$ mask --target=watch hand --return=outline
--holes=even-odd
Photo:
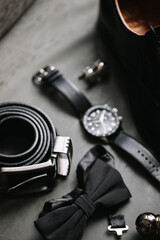
[[[104,118],[104,112],[102,110],[102,112],[99,119],[101,123],[103,122]]]
[[[101,121],[99,120],[93,120],[93,123],[101,123]]]

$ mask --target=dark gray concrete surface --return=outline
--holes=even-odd
[[[118,108],[121,115],[124,117],[123,124],[124,130],[140,141],[143,141],[138,132],[132,117],[123,80],[125,76],[120,66],[110,53],[106,59],[110,62],[110,75],[107,80],[88,90],[84,82],[78,80],[78,76],[86,65],[90,65],[99,57],[103,57],[104,53],[100,46],[95,29],[98,12],[98,0],[79,1],[66,0],[37,0],[14,27],[0,42],[0,102],[15,101],[22,102],[37,106],[46,112],[50,117],[59,131],[63,135],[68,135],[72,138],[74,150],[73,158],[70,175],[64,180],[59,179],[56,186],[52,192],[43,195],[17,198],[5,198],[1,196],[0,203],[0,240],[37,240],[42,238],[34,227],[33,221],[37,218],[44,202],[49,199],[59,197],[68,192],[76,185],[76,176],[75,172],[78,162],[87,151],[97,142],[89,137],[83,130],[79,122],[74,115],[69,105],[55,95],[49,94],[48,96],[34,86],[31,81],[31,77],[39,68],[48,64],[55,65],[62,73],[82,90],[93,104],[100,103],[100,104],[107,103]],[[126,221],[130,229],[122,238],[124,240],[142,239],[135,230],[135,220],[138,215],[146,211],[150,211],[154,213],[160,213],[159,196],[158,190],[150,178],[147,178],[145,172],[138,166],[134,160],[123,154],[116,151],[109,146],[105,146],[114,156],[116,160],[116,168],[119,170],[132,194],[132,199],[124,206],[122,210],[126,217]],[[105,216],[98,215],[88,222],[82,240],[115,239],[115,236],[107,233],[107,227],[108,223]]]

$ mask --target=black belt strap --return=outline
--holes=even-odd
[[[0,104],[0,135],[4,138],[11,133],[10,131],[14,133],[19,132],[19,128],[24,131],[25,137],[29,137],[29,141],[32,140],[28,149],[21,153],[13,154],[4,154],[0,152],[0,167],[14,167],[19,166],[30,165],[39,163],[44,162],[48,160],[52,152],[54,143],[56,136],[56,132],[54,127],[51,121],[46,114],[38,109],[31,106],[25,104],[13,103]],[[3,140],[1,136],[1,143]]]
[[[5,103],[0,105],[0,169],[0,191],[9,192],[15,192],[18,190],[23,189],[24,185],[28,185],[30,182],[35,181],[39,182],[44,178],[46,187],[44,187],[35,191],[46,190],[53,186],[53,178],[58,174],[67,176],[69,169],[72,152],[70,139],[66,137],[57,136],[55,128],[53,124],[47,115],[39,109],[26,104],[18,103]],[[12,145],[20,146],[22,137],[27,146],[19,149],[15,151],[14,146],[12,150]],[[61,163],[62,156],[59,155],[62,153],[68,155],[68,160],[66,156],[64,161]],[[16,144],[17,139],[21,139]],[[61,147],[63,145],[63,150]]]

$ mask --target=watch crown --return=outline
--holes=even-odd
[[[110,106],[108,104],[104,104],[103,106],[104,108],[108,108]]]
[[[118,109],[117,108],[113,108],[112,111],[114,113],[118,113]]]
[[[118,120],[121,121],[123,120],[123,117],[122,116],[118,116]]]

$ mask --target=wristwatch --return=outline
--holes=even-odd
[[[47,115],[41,110],[35,107],[26,104],[14,102],[0,104],[0,133],[1,137],[0,142],[0,193],[9,194],[13,194],[34,193],[49,190],[51,190],[54,185],[54,180],[58,175],[67,176],[69,173],[72,155],[72,143],[70,138],[61,136],[58,134],[53,124]]]
[[[152,153],[136,140],[124,132],[122,128],[122,118],[118,114],[118,110],[115,108],[111,108],[108,104],[102,105],[93,106],[90,102],[78,88],[66,79],[63,76],[54,66],[46,66],[34,75],[32,79],[35,85],[52,87],[62,94],[70,103],[75,111],[82,124],[84,128],[88,133],[94,137],[103,139],[108,143],[112,145],[120,148],[129,154],[139,162],[146,170],[152,177],[160,183],[160,164],[156,158],[152,154]]]

